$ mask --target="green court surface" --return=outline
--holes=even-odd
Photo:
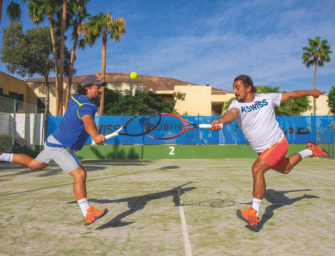
[[[261,209],[260,224],[256,230],[249,230],[236,215],[236,209],[245,209],[252,200],[252,185],[251,166],[254,159],[165,159],[163,160],[88,160],[82,161],[88,172],[87,186],[91,205],[108,208],[109,213],[88,227],[83,226],[80,210],[72,195],[72,178],[53,165],[43,171],[37,172],[11,164],[0,164],[0,255],[101,255],[152,256],[197,255],[202,256],[237,255],[333,255],[335,248],[335,174],[334,161],[327,159],[305,159],[287,176],[271,170],[266,173],[267,185],[267,192]]]

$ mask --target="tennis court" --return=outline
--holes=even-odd
[[[0,164],[0,205],[2,216],[0,220],[0,255],[153,255],[157,256],[178,255],[286,255],[333,255],[335,247],[335,174],[334,161],[326,159],[304,159],[288,176],[272,171],[267,172],[267,193],[261,209],[261,220],[258,230],[252,231],[246,228],[244,223],[236,216],[236,210],[245,208],[252,200],[252,183],[251,166],[253,159],[222,160],[218,159],[173,159],[175,160],[131,161],[86,160],[82,162],[88,171],[88,195],[91,205],[103,206],[110,209],[106,216],[89,226],[84,227],[80,218],[81,212],[73,197],[72,188],[72,178],[64,173],[54,164],[44,171],[34,172],[26,168],[8,164]]]

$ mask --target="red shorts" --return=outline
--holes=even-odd
[[[267,149],[261,153],[259,153],[259,157],[272,167],[272,169],[277,169],[279,165],[281,165],[287,162],[288,160],[285,156],[288,151],[288,143],[286,137],[285,137],[278,143],[277,143],[270,148]]]

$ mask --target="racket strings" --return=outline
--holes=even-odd
[[[181,133],[184,131],[184,123],[178,118],[174,116],[164,115],[164,113],[161,117],[161,121],[157,127],[147,135],[151,136],[150,137],[157,139],[168,139],[176,137]],[[147,123],[151,123],[151,119],[148,119]],[[148,124],[145,125],[148,126]]]
[[[159,125],[161,117],[159,114],[156,114],[152,116],[148,115],[141,115],[135,116],[129,119],[126,123],[124,127],[124,134],[128,135],[129,136],[138,136],[146,134],[150,132],[156,128]],[[148,119],[150,119],[150,122],[147,122]]]

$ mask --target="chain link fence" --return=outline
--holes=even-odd
[[[322,148],[326,150],[329,155],[330,158],[335,159],[335,147],[334,143],[335,137],[335,128],[333,123],[329,123],[328,127],[326,127],[318,128],[316,134],[316,141]]]
[[[44,113],[44,110],[33,104],[25,103],[21,101],[6,97],[0,96],[0,120],[1,124],[0,129],[0,151],[5,152],[21,152],[34,154],[40,151],[42,146],[44,143],[46,128],[46,121]]]

